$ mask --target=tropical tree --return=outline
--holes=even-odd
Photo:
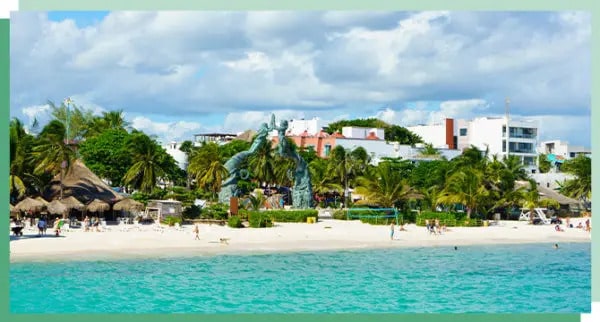
[[[203,175],[199,178],[198,183],[199,187],[209,191],[213,194],[213,200],[217,195],[221,187],[222,181],[228,176],[228,172],[221,160],[212,160],[207,169],[203,173]]]
[[[582,200],[587,203],[591,198],[591,192],[592,188],[591,179],[591,158],[583,155],[580,155],[575,158],[566,161],[561,168],[562,171],[576,175],[575,179],[566,180],[560,189],[560,192],[568,196]]]
[[[64,125],[60,121],[52,120],[44,127],[38,137],[37,143],[32,150],[32,157],[36,165],[34,169],[35,174],[40,174],[48,173],[52,175],[61,174],[61,180],[65,173],[70,171],[72,164],[75,159],[75,154],[66,141],[66,130]],[[62,198],[63,188],[61,181],[60,192],[60,198]]]
[[[535,208],[539,206],[540,202],[540,197],[539,192],[537,188],[537,184],[532,180],[530,180],[530,186],[528,190],[523,194],[523,198],[524,202],[523,207],[529,209],[530,224],[533,224],[534,218]]]
[[[539,155],[538,156],[538,166],[540,173],[548,173],[552,167],[552,165],[550,161],[548,160],[547,155],[548,154],[541,154]]]
[[[94,117],[89,121],[88,128],[86,132],[86,137],[93,137],[102,133],[107,130],[126,130],[130,129],[130,123],[124,119],[123,110],[113,111],[103,112],[101,117]]]
[[[15,201],[23,197],[26,192],[26,186],[23,180],[23,176],[25,175],[27,163],[26,160],[29,145],[30,137],[26,132],[23,125],[19,119],[15,118],[10,123],[9,132],[10,140],[9,144],[10,170],[9,182],[11,201]]]
[[[74,104],[71,104],[67,107],[64,102],[57,106],[53,102],[49,101],[48,104],[50,107],[53,119],[61,123],[66,128],[68,123],[69,130],[68,139],[66,133],[64,138],[70,142],[73,140],[80,140],[86,137],[87,133],[94,118],[93,112],[91,110],[83,108]]]
[[[365,175],[358,178],[358,185],[356,188],[357,193],[363,195],[365,203],[377,205],[384,207],[393,207],[400,201],[408,199],[413,190],[408,184],[408,180],[403,177],[399,172],[395,170],[392,163],[384,161],[379,163],[377,167],[370,169]]]
[[[483,202],[488,198],[489,192],[483,184],[483,173],[475,168],[464,167],[453,173],[450,177],[449,177],[443,190],[438,198],[437,202],[444,204],[460,203],[467,207],[467,219],[471,218],[471,213],[477,210],[478,205]]]
[[[199,147],[192,150],[188,163],[188,172],[195,181],[198,187],[211,192],[213,198],[215,197],[215,193],[219,191],[223,180],[227,175],[227,171],[224,166],[224,162],[220,156],[220,149],[219,145],[213,142],[204,143]]]
[[[313,189],[313,192],[319,195],[334,191],[343,191],[343,186],[338,183],[333,182],[330,172],[328,170],[328,161],[325,159],[318,158],[309,163],[309,169],[311,177],[311,181]]]
[[[161,152],[162,148],[158,144],[145,134],[140,132],[134,132],[129,139],[128,146],[131,152],[132,161],[132,165],[122,178],[124,183],[142,191],[144,193],[151,193],[158,181],[158,179],[166,173],[160,161]]]
[[[259,182],[263,182],[269,184],[276,182],[275,169],[274,156],[272,147],[272,143],[270,141],[266,141],[261,144],[256,152],[248,157],[248,164],[253,178]]]
[[[97,135],[89,138],[79,144],[78,152],[83,159],[87,167],[98,176],[107,180],[114,186],[123,186],[123,178],[133,163],[129,140],[131,135],[124,130],[125,129],[108,129]]]

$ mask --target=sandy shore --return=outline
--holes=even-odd
[[[276,227],[264,229],[235,229],[214,225],[200,225],[200,240],[195,240],[191,226],[184,226],[182,231],[166,227],[163,232],[156,231],[150,226],[123,231],[117,226],[109,226],[110,231],[94,232],[85,232],[75,229],[66,232],[60,237],[54,237],[48,229],[49,236],[37,237],[37,231],[25,231],[24,236],[17,238],[10,236],[10,262],[21,261],[88,260],[118,258],[189,256],[275,252],[378,248],[500,244],[535,243],[550,243],[549,247],[555,243],[574,242],[591,242],[591,234],[581,229],[563,227],[565,232],[556,232],[553,225],[531,226],[527,222],[503,221],[490,227],[460,228],[452,228],[447,232],[440,235],[430,235],[425,228],[412,225],[405,226],[406,231],[395,231],[394,240],[390,240],[390,227],[369,225],[356,221],[322,220],[315,224],[293,223],[276,223]],[[576,226],[580,221],[584,223],[585,217],[570,220]],[[228,239],[228,245],[219,241],[223,238]]]

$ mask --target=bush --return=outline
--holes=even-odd
[[[253,228],[264,228],[271,227],[273,226],[273,222],[271,218],[263,212],[257,211],[253,212],[249,212],[248,215],[249,226]]]
[[[332,215],[333,218],[339,220],[347,220],[347,218],[346,211],[342,209],[338,209],[334,211]]]
[[[183,214],[184,218],[195,219],[201,216],[202,210],[199,206],[195,205],[192,205],[184,209]]]
[[[202,209],[201,218],[213,219],[224,220],[228,218],[229,205],[220,203],[210,205],[206,206]]]
[[[242,228],[243,226],[241,218],[238,216],[231,216],[228,221],[228,226],[232,228]]]
[[[314,209],[308,209],[306,210],[276,210],[264,211],[273,221],[278,222],[307,222],[307,217],[313,217],[318,218],[318,211]]]
[[[176,222],[177,223],[181,225],[182,220],[180,217],[166,216],[162,221],[162,223],[167,225],[170,226],[174,226]]]
[[[431,224],[431,222],[436,219],[440,220],[440,225],[445,225],[449,227],[458,226],[467,226],[469,227],[482,226],[483,222],[480,220],[473,218],[466,220],[466,213],[455,213],[433,212],[423,212],[417,216],[416,224],[419,226],[425,226],[425,220],[429,220]]]

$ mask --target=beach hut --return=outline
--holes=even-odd
[[[42,197],[40,196],[36,197],[35,200],[37,200],[41,202],[46,206],[50,203]]]
[[[32,199],[34,198],[27,197],[15,205],[14,209],[17,211],[21,212],[36,213],[42,211],[45,207],[44,203],[38,200]]]

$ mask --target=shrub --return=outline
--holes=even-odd
[[[166,216],[162,221],[162,223],[167,225],[170,226],[174,226],[175,224],[176,223],[181,224],[182,220],[180,217]]]
[[[419,226],[425,226],[425,220],[429,220],[431,222],[436,219],[440,220],[440,225],[445,225],[450,227],[455,226],[467,226],[471,227],[480,226],[484,223],[480,220],[473,218],[466,220],[466,213],[455,213],[433,212],[423,212],[417,216],[416,224]]]
[[[191,205],[191,206],[185,208],[183,212],[183,216],[186,218],[193,219],[200,217],[202,210],[199,206],[195,205]]]
[[[250,212],[248,213],[249,219],[248,218],[249,224],[249,226],[253,228],[264,228],[271,227],[273,226],[273,222],[271,218],[267,215],[263,213],[265,212],[255,211],[257,212]]]
[[[264,212],[274,221],[279,222],[307,222],[307,217],[313,217],[318,218],[318,211],[314,209],[308,209],[306,210],[273,210]]]
[[[232,228],[241,228],[243,227],[241,218],[238,216],[231,216],[228,221],[228,226]]]
[[[338,209],[334,211],[332,215],[334,219],[341,220],[347,220],[347,218],[346,211],[342,209]]]
[[[206,206],[202,209],[201,217],[203,218],[214,219],[224,220],[228,218],[229,205],[220,203],[210,205]]]

